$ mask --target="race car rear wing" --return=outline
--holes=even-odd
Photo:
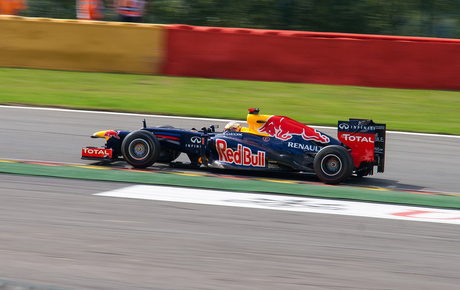
[[[338,138],[340,141],[351,149],[351,154],[354,160],[354,163],[357,168],[365,167],[370,170],[369,174],[372,174],[372,168],[369,167],[377,166],[377,172],[384,172],[385,154],[386,124],[378,124],[369,119],[349,119],[349,121],[338,121]]]

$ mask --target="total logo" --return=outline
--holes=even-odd
[[[374,143],[373,136],[367,136],[369,137],[364,136],[347,134],[342,134],[341,136],[343,137],[345,141],[355,142]]]
[[[232,148],[228,148],[226,140],[217,139],[216,142],[217,151],[219,156],[219,162],[226,162],[244,166],[265,167],[265,161],[266,151],[259,151],[255,154],[253,154],[251,149],[239,143],[235,152]]]
[[[112,149],[108,149],[92,148],[82,148],[82,156],[87,157],[97,157],[102,158],[107,157],[112,158]]]

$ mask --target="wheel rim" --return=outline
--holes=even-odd
[[[342,163],[340,159],[337,155],[333,154],[329,154],[324,157],[323,158],[321,162],[321,169],[323,173],[329,176],[334,176],[340,173],[342,168]]]
[[[150,147],[148,143],[143,139],[137,138],[139,139],[134,139],[129,145],[129,154],[133,159],[137,160],[141,160],[145,159],[145,157],[149,155],[150,151]]]

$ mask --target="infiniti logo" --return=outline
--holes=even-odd
[[[348,130],[349,128],[349,124],[345,123],[341,123],[339,126],[339,129]]]
[[[201,143],[201,137],[193,136],[195,137],[191,137],[190,141],[193,143]]]

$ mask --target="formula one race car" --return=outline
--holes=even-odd
[[[155,163],[171,163],[182,153],[188,154],[190,164],[199,167],[203,166],[215,168],[257,170],[311,172],[316,174],[320,180],[328,184],[337,184],[349,178],[353,173],[360,177],[373,174],[375,165],[379,173],[384,171],[386,124],[375,124],[372,120],[354,119],[338,122],[338,140],[317,130],[286,117],[271,115],[259,115],[259,109],[249,109],[247,120],[248,127],[243,127],[236,131],[216,132],[214,126],[197,130],[180,129],[169,126],[147,127],[145,119],[141,129],[133,131],[121,130],[110,130],[94,133],[91,138],[106,138],[106,144],[103,148],[88,147],[82,148],[82,159],[114,161],[123,159],[135,168],[145,168]]]

